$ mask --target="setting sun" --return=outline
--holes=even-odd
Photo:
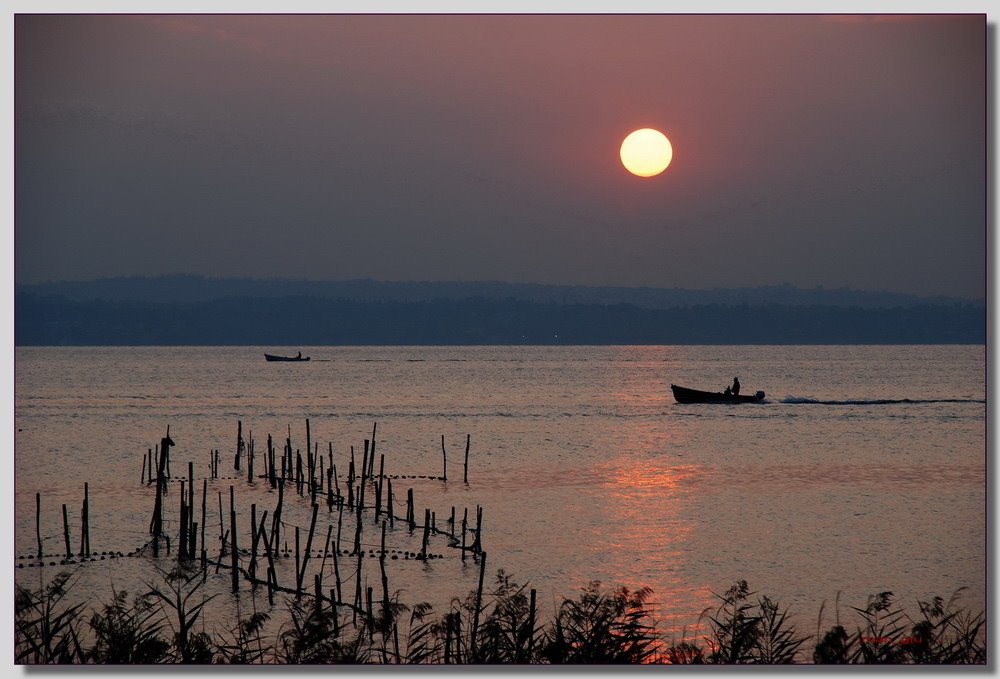
[[[670,142],[664,134],[654,129],[648,128],[643,128],[634,131],[625,138],[621,146],[620,153],[621,160],[625,168],[633,174],[642,177],[651,177],[659,174],[665,170],[672,160],[672,147]]]

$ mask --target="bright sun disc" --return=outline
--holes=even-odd
[[[651,177],[659,174],[665,170],[672,160],[672,146],[664,134],[654,129],[644,128],[633,131],[625,138],[621,146],[620,152],[621,160],[625,168],[633,174],[642,177]]]

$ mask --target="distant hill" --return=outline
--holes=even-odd
[[[438,299],[427,301],[378,301],[339,299],[300,295],[277,297],[223,297],[195,301],[79,300],[65,296],[18,290],[15,300],[15,344],[20,345],[256,345],[287,346],[321,345],[600,344],[985,344],[986,316],[982,303],[922,304],[881,308],[855,306],[768,304],[700,304],[661,309],[628,304],[581,304],[486,298]]]
[[[481,282],[388,282],[363,279],[339,281],[217,279],[191,275],[172,275],[155,277],[122,277],[79,282],[69,281],[17,286],[17,291],[42,296],[61,296],[73,301],[131,301],[153,303],[196,303],[232,297],[273,298],[295,296],[370,302],[419,302],[474,299],[513,300],[542,303],[611,305],[627,304],[649,309],[664,309],[701,305],[778,304],[792,306],[819,306],[856,307],[865,309],[910,307],[925,305],[983,304],[983,300],[947,298],[925,298],[900,293],[855,290],[847,288],[801,288],[785,285],[750,288],[718,288],[703,290],[671,288],[567,286],[487,281]]]

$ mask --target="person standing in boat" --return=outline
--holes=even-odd
[[[734,380],[732,388],[732,393],[734,396],[738,396],[740,391],[740,383],[738,377],[734,377]]]
[[[301,351],[299,351],[296,358],[301,359],[302,356]]]

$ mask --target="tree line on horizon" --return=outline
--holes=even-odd
[[[414,302],[332,299],[301,295],[281,297],[229,297],[193,302],[167,302],[84,300],[19,291],[15,295],[15,344],[20,345],[450,345],[502,344],[511,345],[664,344],[984,344],[986,340],[986,305],[971,303],[933,304],[880,308],[777,304],[699,304],[660,309],[627,304],[580,304],[485,298],[447,299]]]
[[[783,304],[797,306],[811,305],[874,308],[910,307],[924,304],[945,305],[970,303],[982,305],[985,292],[981,298],[929,296],[887,291],[817,286],[806,288],[786,284],[749,287],[716,287],[709,289],[520,283],[496,281],[391,281],[368,279],[325,280],[287,279],[215,278],[192,274],[172,274],[155,276],[123,276],[84,281],[58,281],[17,285],[17,291],[45,296],[63,296],[72,300],[142,301],[151,303],[208,301],[228,297],[280,297],[301,296],[359,301],[389,301],[412,302],[482,298],[570,304],[632,304],[640,307],[660,309],[709,304]]]

